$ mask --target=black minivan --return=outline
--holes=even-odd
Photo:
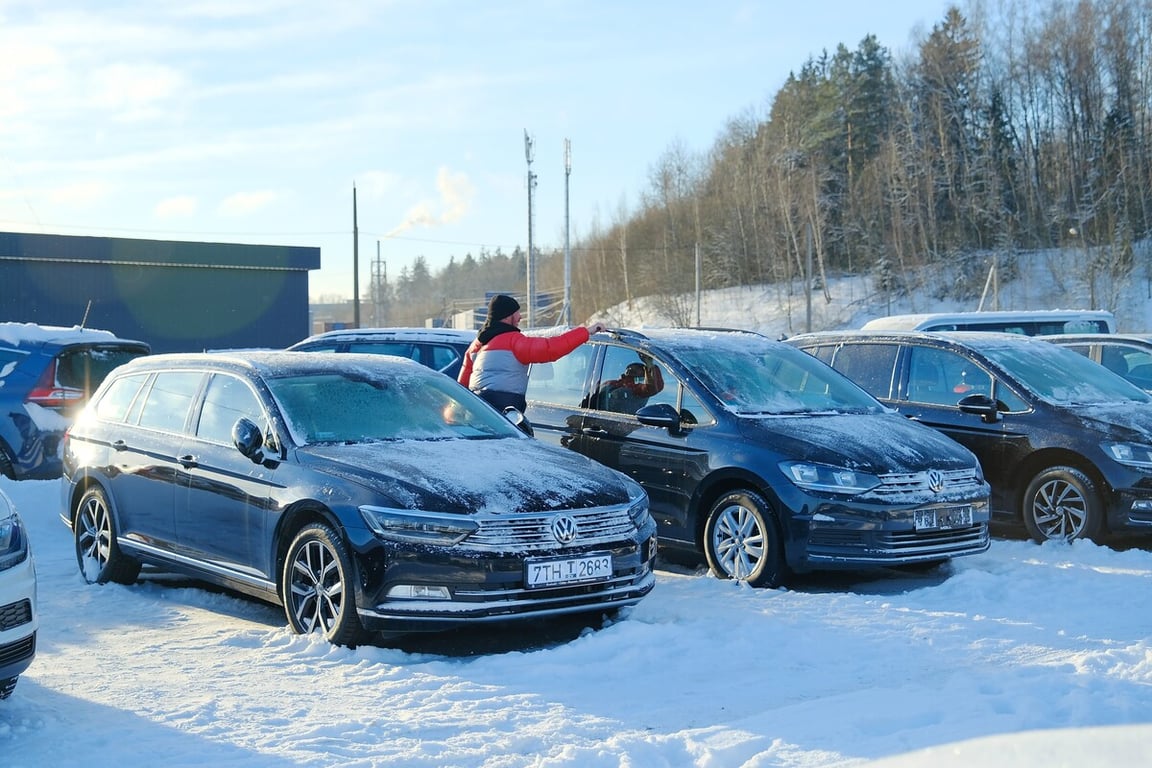
[[[993,519],[1024,526],[1035,541],[1099,538],[1109,533],[1152,533],[1152,397],[1108,369],[1068,349],[1037,338],[986,332],[909,332],[861,330],[802,334],[788,340],[851,378],[908,419],[933,427],[972,450],[979,458],[992,489]]]
[[[670,329],[603,332],[556,362],[531,366],[526,413],[538,438],[591,457],[632,477],[647,490],[662,546],[704,553],[714,574],[760,586],[781,585],[791,573],[830,569],[859,569],[943,562],[954,556],[983,552],[989,545],[987,486],[973,454],[938,433],[899,417],[841,374],[798,350],[758,334],[743,331]]]

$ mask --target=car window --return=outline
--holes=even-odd
[[[881,399],[890,399],[892,394],[892,382],[895,363],[899,347],[894,344],[847,344],[839,347],[833,359],[833,367],[874,396]]]
[[[250,419],[259,426],[266,422],[259,400],[247,383],[237,377],[226,374],[214,374],[208,383],[195,434],[202,439],[228,445],[232,444],[232,426],[242,417]]]
[[[669,399],[665,394],[665,369],[649,356],[642,356],[635,350],[621,346],[607,345],[600,378],[583,405],[595,409],[631,415],[650,402],[668,402],[675,407],[675,391]],[[663,400],[653,401],[654,396],[665,395]]]
[[[203,376],[201,372],[178,371],[163,371],[158,374],[147,394],[138,420],[139,426],[160,430],[174,432],[182,431],[192,402],[200,385]]]
[[[67,349],[58,355],[56,369],[56,383],[60,386],[81,390],[90,395],[113,369],[143,354],[140,350],[112,347],[94,347],[90,348]]]
[[[141,388],[148,378],[147,373],[138,375],[122,376],[112,381],[94,405],[94,413],[100,420],[115,422],[122,422],[126,420],[128,411]]]
[[[431,345],[428,350],[431,357],[431,367],[439,371],[444,371],[458,362],[462,359],[461,354],[454,347],[443,345]]]
[[[992,376],[967,358],[948,350],[930,347],[912,346],[909,350],[909,378],[905,400],[932,404],[955,405],[964,397],[973,394],[981,394],[992,397]]]
[[[410,342],[398,342],[394,341],[384,342],[371,342],[355,341],[348,344],[347,352],[354,353],[365,353],[398,356],[420,362],[420,349],[418,345]]]
[[[585,343],[569,354],[552,363],[540,363],[531,365],[526,396],[527,400],[552,404],[570,408],[581,408],[585,394],[585,385],[588,380],[597,345]]]

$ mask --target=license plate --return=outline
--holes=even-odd
[[[598,554],[572,558],[535,559],[526,561],[526,584],[528,588],[534,588],[603,580],[610,578],[612,574],[612,554]]]
[[[946,529],[969,526],[973,524],[973,514],[971,505],[953,507],[937,508],[914,510],[914,526],[916,530]]]

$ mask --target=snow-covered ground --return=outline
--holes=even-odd
[[[625,618],[596,631],[547,625],[415,639],[390,647],[339,648],[288,632],[281,609],[180,581],[150,579],[132,586],[88,586],[79,577],[68,532],[57,516],[57,482],[0,480],[29,525],[39,575],[41,619],[38,657],[0,709],[0,764],[8,768],[163,766],[485,766],[496,768],[539,766],[787,766],[880,765],[1145,766],[1152,764],[1152,551],[1118,551],[1087,543],[1037,546],[1022,540],[996,540],[988,553],[958,560],[934,573],[813,577],[787,590],[755,590],[674,565],[660,572],[656,589]]]
[[[757,590],[712,578],[690,566],[666,565],[652,594],[619,621],[597,630],[556,623],[418,637],[390,645],[346,649],[288,632],[281,609],[179,580],[152,577],[132,586],[87,586],[79,576],[68,531],[58,519],[58,483],[0,481],[29,525],[40,585],[41,627],[37,659],[0,710],[0,768],[265,766],[660,767],[972,766],[1152,766],[1152,548],[1108,548],[1081,541],[1069,546],[998,538],[987,553],[961,559],[933,572],[818,576],[779,590]],[[706,299],[703,324],[741,326],[776,335],[804,330],[804,302],[785,305],[775,290],[738,289]],[[880,312],[859,283],[833,283],[833,303],[813,302],[825,326],[858,324]],[[1088,308],[1073,291],[1051,297],[1016,286],[1017,297],[1001,309]],[[1149,330],[1144,286],[1132,285],[1132,297],[1118,313],[1121,330]],[[615,324],[638,327],[660,321],[640,306],[609,312]],[[913,296],[890,311],[975,309]]]

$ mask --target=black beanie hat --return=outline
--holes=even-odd
[[[489,304],[488,311],[487,323],[491,324],[498,321],[501,321],[510,316],[520,309],[520,304],[509,295],[499,294],[492,297]]]

